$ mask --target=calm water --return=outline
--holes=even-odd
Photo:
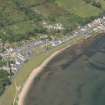
[[[55,58],[45,67],[45,71],[41,76],[34,80],[33,84],[27,96],[25,101],[25,105],[105,105],[105,36],[103,37],[98,38],[87,47],[82,44],[83,45],[80,44],[72,48],[67,49],[67,50]]]

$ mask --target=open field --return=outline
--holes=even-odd
[[[29,37],[31,32],[32,36],[36,36],[38,35],[33,33],[37,33],[36,31],[40,32],[38,33],[43,33],[42,25],[42,21],[45,21],[52,24],[56,23],[60,23],[64,25],[65,27],[69,29],[76,28],[78,25],[83,24],[84,24],[89,21],[91,17],[95,17],[93,18],[100,16],[100,14],[102,14],[105,9],[105,2],[104,0],[100,0],[102,7],[101,9],[86,3],[82,0],[56,0],[51,2],[50,0],[49,1],[47,0],[17,0],[0,0],[0,38],[2,34],[3,35],[7,35],[9,39],[12,35],[12,37],[15,41],[17,39],[13,37],[15,36],[18,40],[18,37],[22,37],[19,39],[23,39],[25,36]]]
[[[101,12],[101,10],[93,6],[86,3],[82,0],[56,0],[57,3],[61,6],[62,6],[69,11],[81,17],[87,17],[96,16],[100,14]],[[96,11],[98,12],[95,12]]]

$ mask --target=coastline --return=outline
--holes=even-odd
[[[18,97],[21,92],[21,91],[25,84],[29,76],[34,69],[38,67],[48,58],[55,52],[61,49],[69,47],[73,47],[71,46],[77,44],[77,42],[79,42],[83,41],[84,37],[83,39],[83,36],[77,36],[79,37],[72,38],[72,40],[70,39],[60,45],[49,50],[48,52],[44,53],[44,52],[42,53],[38,56],[35,55],[37,54],[33,54],[33,57],[22,67],[21,71],[17,74],[12,83],[9,88],[5,90],[7,91],[1,96],[0,101],[0,105],[16,105],[14,104],[18,105],[18,99],[19,99]],[[45,70],[41,71],[42,72],[38,74],[36,78],[40,76],[40,74],[44,72],[44,71]],[[6,98],[6,102],[5,100]]]
[[[66,47],[59,50],[58,50],[52,54],[51,55],[51,56],[46,59],[41,65],[34,69],[33,70],[24,84],[22,89],[20,93],[18,99],[19,97],[18,104],[19,105],[24,105],[25,98],[28,92],[28,91],[30,88],[33,82],[33,81],[35,78],[36,77],[42,72],[44,67],[56,56],[68,48],[74,45],[75,44],[70,44],[72,45],[66,46]],[[87,38],[88,39],[84,39],[82,40],[87,40],[90,39],[88,40],[92,39],[97,36],[96,34],[96,36]],[[77,44],[80,42],[75,43]]]
[[[18,103],[18,105],[24,105],[25,96],[26,96],[28,91],[30,88],[33,81],[35,77],[43,71],[43,69],[48,63],[49,62],[56,56],[61,53],[65,50],[71,46],[69,46],[64,48],[63,48],[55,52],[41,64],[39,67],[35,68],[29,76],[24,85],[18,97],[19,98]]]
[[[97,68],[92,66],[90,63],[90,59],[94,59],[92,58],[95,57],[101,64],[101,61],[105,57],[105,53],[101,52],[105,47],[101,47],[104,46],[105,46],[105,37],[101,36],[100,37],[94,38],[94,39],[89,41],[88,44],[88,45],[84,41],[85,45],[81,44],[81,43],[74,45],[64,51],[55,57],[45,66],[43,70],[34,80],[29,91],[28,92],[25,98],[24,105],[35,105],[33,104],[40,105],[48,105],[53,104],[57,105],[63,102],[63,104],[81,104],[84,100],[84,104],[88,105],[91,100],[91,105],[96,102],[95,99],[99,96],[102,98],[104,98],[105,94],[103,94],[96,88],[104,88],[103,83],[105,81],[104,74],[104,69]],[[101,57],[97,56],[94,55],[97,55],[98,53],[99,52],[103,55],[101,60],[99,58]],[[80,89],[83,93],[83,97],[79,97],[81,94]],[[76,53],[74,52],[80,51],[80,49],[82,53]],[[101,103],[101,100],[97,100],[97,102]],[[101,94],[100,95],[98,94],[97,93],[97,92]],[[94,95],[96,96],[92,97],[90,97]],[[75,100],[72,99],[75,97]],[[103,103],[105,103],[105,101],[102,102]],[[83,84],[82,86],[80,85]],[[90,101],[87,100],[89,99]],[[83,89],[82,87],[83,85]]]

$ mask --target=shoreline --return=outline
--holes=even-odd
[[[56,57],[58,54],[62,53],[65,50],[71,46],[67,46],[67,47],[61,49],[53,53],[53,54],[50,55],[50,57],[47,58],[41,65],[34,69],[29,76],[25,83],[25,82],[21,91],[20,94],[18,95],[19,100],[18,100],[18,105],[24,105],[25,97],[27,95],[27,93],[30,88],[32,84],[34,79],[35,79],[36,76],[38,76],[43,71],[43,69],[53,58]],[[72,45],[71,45],[72,46]]]
[[[19,95],[18,96],[19,100],[18,98],[18,105],[24,105],[25,98],[27,94],[29,89],[30,89],[34,79],[42,72],[44,67],[55,57],[61,53],[68,48],[73,46],[74,45],[76,44],[72,44],[70,45],[69,45],[66,47],[58,50],[52,54],[46,59],[45,60],[41,65],[34,69],[33,70],[27,79],[22,88],[22,90],[21,90]],[[86,39],[82,39],[85,40],[92,39],[95,37],[90,37]],[[75,43],[77,44],[80,42]]]

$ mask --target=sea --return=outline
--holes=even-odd
[[[105,35],[101,35],[94,38],[91,38],[82,42],[72,46],[72,47],[66,49],[65,51],[58,55],[49,62],[45,67],[43,71],[38,77],[34,79],[33,83],[25,98],[25,102],[24,105],[105,105]]]

